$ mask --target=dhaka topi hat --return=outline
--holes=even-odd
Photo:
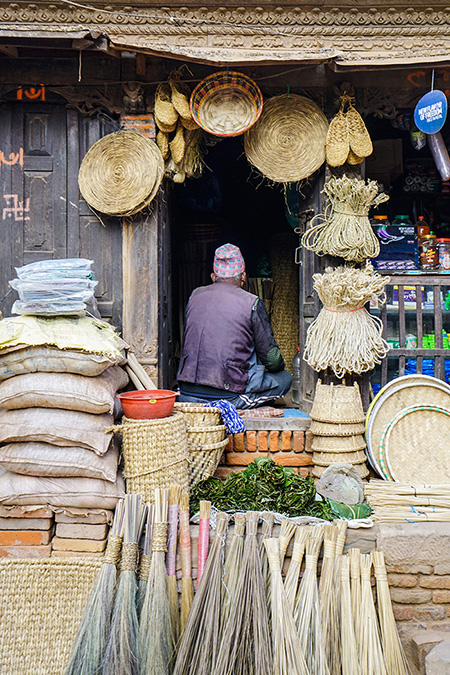
[[[213,271],[217,278],[226,278],[237,277],[245,271],[245,263],[241,252],[239,248],[232,244],[228,243],[216,249],[215,253]]]

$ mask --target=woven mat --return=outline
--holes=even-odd
[[[62,675],[74,641],[91,588],[101,566],[101,561],[94,559],[31,559],[0,559],[0,672],[4,675]]]

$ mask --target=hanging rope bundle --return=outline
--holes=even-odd
[[[385,301],[384,290],[390,279],[374,273],[372,265],[367,264],[365,268],[359,269],[347,266],[326,269],[324,274],[313,275],[315,289],[324,306],[317,317],[308,329],[304,357],[308,364],[315,370],[319,372],[328,368],[332,369],[338,378],[344,377],[345,373],[362,373],[373,369],[387,354],[388,346],[382,335],[382,324],[379,318],[370,314],[363,306],[371,300],[380,299],[381,303]]]
[[[304,234],[302,238],[302,245],[309,250],[313,251],[320,255],[330,255],[343,258],[348,261],[361,262],[378,256],[380,249],[379,241],[373,232],[368,216],[370,207],[376,207],[390,198],[384,193],[378,194],[378,184],[374,181],[349,178],[345,175],[339,178],[333,177],[324,185],[322,192],[328,200],[324,214],[319,214],[310,221],[310,228]]]

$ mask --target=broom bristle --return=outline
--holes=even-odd
[[[198,541],[198,558],[197,581],[197,588],[201,579],[208,555],[209,547],[209,527],[211,506],[211,502],[206,500],[202,500],[199,505],[200,515]]]
[[[222,607],[221,630],[222,635],[227,623],[235,596],[241,568],[244,545],[245,521],[245,515],[237,513],[234,517],[234,526],[233,537],[226,556],[224,570],[222,588]]]
[[[147,516],[145,528],[144,547],[140,558],[139,571],[139,576],[137,598],[137,604],[138,618],[140,615],[145,597],[151,562],[151,549],[152,537],[153,515],[153,504],[147,504]]]
[[[182,492],[180,499],[180,551],[182,571],[181,603],[180,620],[180,630],[183,631],[189,614],[194,595],[192,578],[191,559],[191,546],[189,516],[189,492]]]
[[[360,647],[359,658],[362,675],[387,675],[385,661],[381,645],[380,635],[372,591],[371,584],[371,580],[372,554],[361,554],[360,561],[361,584],[360,633],[359,643]]]
[[[290,542],[297,528],[296,524],[286,518],[282,520],[279,536],[279,542],[280,562],[281,568],[283,565],[287,549]]]
[[[301,566],[304,554],[306,541],[310,533],[310,528],[307,526],[299,526],[296,531],[294,545],[291,560],[285,580],[284,586],[289,605],[292,612],[294,608],[300,574]]]
[[[353,621],[351,601],[349,572],[350,564],[349,556],[340,555],[341,567],[340,606],[340,627],[341,649],[341,661],[342,675],[354,675],[361,672],[359,663],[358,652]]]
[[[359,642],[360,636],[360,621],[361,599],[360,563],[361,555],[360,549],[353,548],[349,550],[350,575],[351,583],[351,601],[355,635],[359,650],[360,646]]]
[[[337,529],[336,548],[336,555],[341,555],[343,554],[348,526],[348,521],[341,519],[334,521],[334,524]]]
[[[321,608],[321,618],[322,628],[328,665],[331,675],[341,675],[340,652],[339,619],[339,597],[340,575],[336,579],[335,557],[338,528],[334,525],[325,524],[324,529],[324,550],[322,564],[322,570],[319,587],[319,593]]]

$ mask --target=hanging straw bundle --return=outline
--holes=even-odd
[[[242,563],[234,600],[223,635],[215,668],[213,671],[214,675],[228,675],[232,674],[249,675],[265,675],[272,672],[272,655],[270,647],[270,634],[265,585],[262,575],[257,539],[257,530],[259,519],[259,512],[246,512],[246,533]],[[197,672],[209,673],[205,670]]]
[[[219,642],[221,607],[221,589],[223,566],[223,558],[229,515],[220,512],[217,517],[216,532],[196,594],[194,598],[186,625],[179,644],[177,658],[173,675],[197,675],[204,674],[209,675],[213,672],[219,648]]]
[[[384,303],[384,289],[390,278],[374,273],[372,265],[367,264],[363,270],[345,266],[334,268],[327,268],[324,274],[313,275],[315,289],[324,305],[319,314],[308,329],[304,357],[308,364],[315,370],[319,372],[328,368],[332,369],[338,378],[343,378],[346,373],[362,373],[373,369],[387,354],[388,346],[382,335],[382,324],[380,319],[369,314],[364,305],[373,299],[381,298]]]
[[[181,491],[179,485],[172,485],[169,489],[168,524],[168,537],[166,559],[167,583],[167,589],[173,633],[175,642],[176,643],[178,639],[180,630],[180,622],[176,573],[176,554],[178,531],[179,504]]]
[[[324,542],[322,566],[319,588],[319,592],[321,612],[321,621],[327,659],[329,670],[331,675],[340,675],[341,671],[340,656],[339,615],[339,600],[338,585],[336,588],[336,571],[335,567],[336,545],[338,530],[336,526],[332,524],[324,524]]]
[[[371,585],[372,554],[361,554],[360,560],[361,582],[361,604],[359,618],[359,653],[360,669],[361,675],[388,675],[380,639],[380,634],[374,602]],[[397,675],[398,671],[393,671]]]
[[[221,631],[222,635],[227,623],[236,593],[241,568],[244,545],[245,521],[245,515],[236,513],[234,517],[234,529],[233,536],[225,561],[223,578]]]
[[[179,537],[182,574],[180,628],[183,631],[189,614],[194,595],[191,564],[191,545],[189,515],[189,493],[183,492],[180,499],[180,510],[179,514],[180,522],[180,532]]]
[[[304,554],[306,541],[310,533],[310,528],[307,526],[298,526],[296,531],[292,555],[287,574],[285,579],[284,586],[289,605],[292,611],[294,610],[295,602],[299,580],[301,566]]]
[[[359,664],[358,649],[355,633],[353,618],[349,575],[350,559],[348,555],[341,555],[340,559],[341,566],[340,569],[340,630],[341,654],[341,661],[342,675],[354,675],[361,672]]]
[[[119,501],[115,512],[114,521],[110,532],[101,570],[98,576],[84,613],[64,675],[98,675],[109,633],[115,590],[117,571],[117,564],[119,560],[122,543],[123,517],[123,501]]]
[[[141,521],[140,506],[141,499],[140,495],[126,495],[124,509],[124,535],[122,551],[120,579],[116,594],[109,638],[106,646],[103,664],[103,675],[138,675],[137,651],[138,619],[136,605],[136,598],[137,588],[136,575],[138,552],[139,526]]]
[[[310,536],[306,541],[305,570],[298,592],[294,612],[294,616],[299,636],[301,649],[304,654],[310,675],[329,675],[323,635],[321,625],[321,616],[317,582],[317,563],[323,536],[323,529],[318,527],[312,529]]]
[[[282,520],[279,536],[279,542],[280,562],[281,568],[283,565],[287,549],[292,538],[297,528],[296,524],[286,518]]]
[[[199,505],[200,514],[198,540],[198,560],[197,583],[197,588],[198,588],[208,556],[209,546],[209,533],[210,519],[211,503],[210,501],[202,500]]]
[[[378,184],[374,181],[366,181],[349,177],[345,175],[340,178],[332,177],[325,185],[322,192],[328,199],[324,214],[319,214],[310,221],[310,228],[303,234],[302,243],[304,247],[320,255],[330,255],[343,258],[348,261],[363,262],[367,259],[377,257],[380,250],[379,242],[372,229],[368,215],[370,208],[375,207],[389,199],[384,193],[378,194]]]
[[[380,622],[382,638],[383,652],[385,657],[387,672],[391,675],[410,675],[411,672],[401,643],[393,613],[387,577],[383,551],[373,551],[373,560],[377,587],[378,609],[378,613]]]
[[[139,576],[137,598],[137,606],[138,618],[140,616],[145,597],[151,562],[152,529],[153,525],[153,504],[147,505],[145,530],[144,545],[140,558],[139,569]]]
[[[308,671],[300,645],[300,642],[282,580],[280,562],[279,539],[266,539],[264,543],[267,551],[271,576],[271,604],[272,626],[273,671],[274,675],[308,675]]]
[[[167,549],[168,513],[169,489],[155,489],[152,549],[152,556],[145,597],[140,617],[138,641],[139,675],[168,675],[171,671],[170,664],[174,649],[174,642],[166,581],[165,553]]]

